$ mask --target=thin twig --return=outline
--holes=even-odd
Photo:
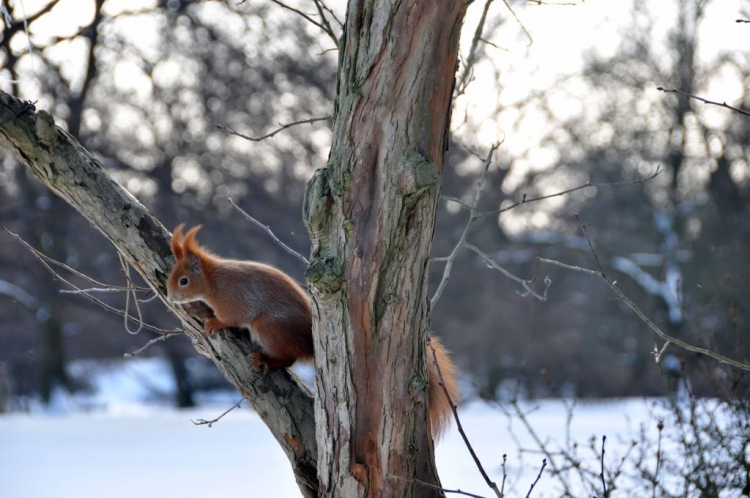
[[[526,498],[530,498],[532,492],[536,484],[538,483],[547,464],[547,460],[545,457],[543,460],[542,466],[536,479],[531,485],[531,486],[528,493],[527,492]]]
[[[552,469],[553,475],[561,475],[562,469],[558,468],[553,457],[555,453],[550,450],[547,444],[543,441],[530,422],[527,417],[528,413],[524,413],[518,403],[517,396],[509,402],[513,408],[516,416],[519,419],[526,429],[528,433],[546,457],[544,461],[548,459]],[[566,495],[570,495],[571,493],[567,482],[561,481]],[[496,405],[506,412],[506,416],[512,416],[500,403],[496,401]]]
[[[313,0],[314,4],[315,4],[321,19],[325,31],[335,42],[338,48],[339,41],[332,28],[325,14],[324,4],[323,4],[322,0]]]
[[[195,425],[208,425],[209,429],[215,423],[217,422],[230,412],[237,408],[239,408],[244,399],[241,398],[238,402],[216,418],[211,420],[198,419],[194,421],[192,419],[191,422]]]
[[[268,233],[273,240],[290,254],[301,260],[306,266],[310,262],[303,256],[289,247],[278,238],[268,226],[264,225],[239,207],[234,202],[230,197],[228,200],[233,207],[246,217],[246,219],[254,223]]]
[[[485,498],[485,497],[460,490],[460,489],[453,490],[440,487],[417,479],[411,479],[399,476],[392,475],[388,478],[394,479],[401,480],[414,483],[449,494],[457,494],[474,498]]]
[[[456,407],[445,385],[443,375],[439,364],[437,360],[437,354],[435,349],[432,345],[429,335],[427,337],[427,345],[431,348],[434,364],[436,367],[439,379],[439,384],[449,403],[459,432],[477,467],[487,484],[495,493],[498,498],[502,498],[500,491],[497,487],[496,483],[491,480],[483,467],[463,429]]]
[[[664,424],[662,420],[657,421],[658,437],[656,460],[656,465],[655,470],[652,481],[653,487],[653,492],[652,494],[653,498],[656,498],[657,494],[656,495],[658,484],[658,475],[660,471],[661,467],[662,453],[661,447],[662,437],[662,433],[664,428]]]
[[[441,196],[445,200],[456,202],[470,210],[469,218],[458,242],[448,257],[431,258],[430,262],[446,262],[443,276],[431,301],[431,306],[434,307],[441,296],[449,280],[453,265],[461,249],[466,248],[471,250],[478,254],[488,265],[502,273],[507,277],[518,283],[524,288],[525,292],[519,294],[523,297],[530,295],[541,301],[546,301],[547,293],[552,281],[546,276],[544,280],[546,287],[543,295],[539,294],[530,287],[534,280],[524,280],[510,273],[477,247],[467,242],[467,238],[474,223],[484,215],[476,213],[481,196],[484,183],[494,153],[501,144],[496,142],[491,148],[487,156],[483,158],[473,151],[467,149],[467,151],[482,161],[484,166],[481,176],[474,195],[474,200],[470,205],[453,197]]]
[[[509,52],[511,52],[511,50],[500,46],[490,41],[483,38],[479,38],[479,41],[491,46],[502,51]]]
[[[470,212],[469,219],[459,240],[449,256],[445,260],[447,263],[442,278],[434,295],[431,300],[431,307],[434,308],[441,296],[450,278],[450,274],[455,260],[465,243],[471,228],[476,219],[476,210],[481,197],[483,184],[494,154],[500,144],[496,143],[490,149],[486,158],[482,159],[484,166],[474,197],[473,202],[470,207]]]
[[[606,486],[604,470],[605,445],[607,436],[603,434],[602,438],[601,461],[601,471],[600,475],[603,489],[603,498],[607,498],[608,496],[607,486]]]
[[[508,0],[503,0],[504,3],[507,9],[509,10],[517,24],[518,24],[524,33],[528,40],[527,48],[533,44],[533,39],[531,35],[508,2]]]
[[[552,260],[541,258],[535,258],[539,262],[551,264],[570,270],[577,271],[591,275],[597,275],[603,279],[622,302],[626,304],[655,334],[664,340],[688,351],[704,355],[712,358],[720,362],[743,370],[750,371],[750,365],[731,359],[713,351],[695,346],[674,337],[664,332],[635,305],[616,285],[616,282],[611,281],[604,273],[567,264]],[[587,239],[591,250],[598,261],[598,256],[585,231],[584,235]]]
[[[524,288],[525,292],[519,294],[523,297],[530,295],[543,302],[547,300],[547,296],[548,290],[552,283],[550,277],[545,277],[544,281],[545,285],[544,293],[540,295],[529,286],[534,280],[524,280],[514,275],[501,266],[488,255],[475,246],[467,242],[464,242],[464,246],[477,254],[489,265],[493,268],[499,271],[508,278],[516,282]]]
[[[503,478],[501,486],[500,495],[501,498],[504,498],[505,494],[504,495],[504,490],[506,482],[507,477],[506,466],[507,458],[507,454],[503,454],[503,460],[502,464]]]
[[[489,10],[494,0],[485,0],[483,11],[475,30],[466,61],[463,68],[456,87],[455,95],[452,102],[456,102],[457,98],[465,93],[468,86],[473,80],[471,77],[476,60],[477,48],[479,41],[481,40]]]
[[[317,0],[327,12],[329,12],[333,18],[339,25],[342,28],[344,28],[344,25],[342,21],[338,18],[331,8],[328,7],[323,1],[324,0]]]
[[[750,20],[741,19],[737,19],[736,22],[737,23],[750,23]]]
[[[566,269],[580,272],[592,275],[601,276],[599,272],[592,270],[572,265],[570,265],[554,260],[547,259],[545,258],[537,257],[536,260],[543,263],[550,264]]]
[[[111,288],[108,287],[104,288],[87,288],[76,290],[61,289],[59,292],[62,294],[83,294],[91,292],[92,293],[105,293],[128,292],[143,292],[150,291],[150,289],[142,289],[129,287],[127,288]]]
[[[169,332],[161,335],[149,341],[140,348],[134,351],[122,354],[125,357],[132,357],[137,355],[141,353],[154,344],[164,341],[169,338],[175,336],[184,334],[184,332]]]
[[[11,232],[5,228],[3,228],[7,233],[28,249],[41,265],[53,275],[56,279],[77,291],[83,290],[64,278],[49,265],[54,264],[69,269],[67,266],[45,255],[38,251],[16,234]],[[107,310],[117,315],[125,317],[134,322],[138,323],[137,319],[127,314],[122,310],[116,308],[96,298],[88,293],[82,292],[77,292]],[[170,329],[172,330],[163,329],[144,323],[142,328],[161,334],[181,332],[181,329]],[[77,271],[70,269],[74,274],[90,281],[96,282],[95,280]]]
[[[323,30],[334,42],[338,47],[339,41],[333,32],[328,30],[325,25],[318,22],[313,19],[308,15],[303,12],[288,5],[278,0],[270,0],[274,3],[285,9],[289,10],[299,15],[309,22]]]
[[[459,199],[455,197],[444,195],[440,195],[441,199],[457,203],[466,208],[471,209],[471,205],[467,203],[466,203]]]
[[[654,359],[657,366],[660,374],[662,374],[661,363],[661,359],[667,348],[672,342],[667,340],[661,349],[658,349],[658,345],[656,343],[653,352]]]
[[[731,110],[746,116],[750,116],[750,112],[729,105],[725,102],[718,102],[709,100],[680,90],[674,89],[666,89],[662,87],[657,87],[657,90],[667,93],[672,93],[685,96],[699,101],[704,103],[721,107]]]
[[[659,165],[656,170],[652,175],[641,179],[631,180],[623,180],[614,182],[598,183],[592,183],[591,178],[587,183],[556,193],[529,199],[524,193],[521,200],[505,208],[500,209],[484,213],[477,215],[478,218],[495,215],[512,210],[521,205],[540,201],[568,194],[583,189],[595,187],[611,187],[628,184],[630,185],[643,183],[651,180],[657,177],[662,171]]]
[[[596,263],[599,268],[602,277],[606,280],[608,279],[599,260],[598,256],[586,231],[586,225],[581,222],[579,215],[575,212],[575,217],[578,222],[583,234],[587,241],[590,249],[595,259]]]
[[[238,132],[229,126],[221,124],[216,125],[218,129],[223,130],[232,135],[234,135],[250,141],[259,142],[272,137],[284,130],[297,125],[304,124],[310,124],[321,121],[330,120],[332,116],[324,116],[326,117],[311,118],[286,124],[279,123],[280,128],[260,137],[252,137]]]
[[[125,330],[132,335],[138,334],[142,329],[144,324],[140,307],[139,302],[135,293],[128,291],[126,294],[126,302],[124,312],[125,312],[124,325]],[[138,329],[131,330],[128,323],[128,319],[131,299],[132,296],[133,301],[138,317],[137,321],[138,325]],[[124,257],[118,251],[118,256],[122,269],[124,275],[127,281],[132,285],[133,283],[129,275],[130,267]]]
[[[87,275],[82,273],[63,263],[47,256],[33,248],[19,236],[6,228],[2,227],[4,231],[10,235],[32,252],[33,255],[48,263],[59,267],[82,279],[86,280],[94,285],[114,291],[129,291],[134,289],[140,292],[140,291],[151,292],[151,289],[147,287],[134,286],[121,286],[103,283],[98,281]]]

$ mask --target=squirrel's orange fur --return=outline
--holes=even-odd
[[[220,329],[233,327],[247,329],[264,351],[251,353],[252,369],[264,368],[267,373],[268,369],[289,367],[298,360],[313,360],[312,316],[309,299],[304,290],[291,278],[276,268],[260,263],[219,258],[197,244],[196,235],[201,226],[194,227],[184,235],[181,225],[176,228],[171,241],[171,249],[177,261],[168,281],[168,296],[170,301],[177,303],[202,301],[212,308],[215,316],[205,321],[204,328],[210,335]],[[429,400],[428,415],[433,435],[438,438],[446,428],[451,418],[451,407],[440,386],[438,373],[431,352],[428,348]],[[431,336],[431,343],[435,351],[445,385],[454,403],[457,399],[454,366],[447,352],[438,338]]]

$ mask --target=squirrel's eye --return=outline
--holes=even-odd
[[[179,285],[184,286],[188,284],[188,278],[186,277],[182,277],[179,281]]]

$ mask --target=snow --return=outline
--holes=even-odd
[[[260,419],[244,404],[211,427],[194,425],[190,420],[215,418],[239,399],[235,393],[225,393],[200,408],[181,411],[163,403],[143,402],[153,398],[153,389],[170,391],[167,365],[158,360],[136,360],[112,368],[94,364],[77,364],[74,369],[91,375],[98,392],[89,396],[57,399],[51,409],[0,416],[0,498],[100,498],[152,498],[221,496],[225,498],[244,497],[300,497],[287,458]],[[518,447],[535,448],[532,438],[514,418],[512,436],[506,416],[497,408],[478,401],[462,406],[459,410],[465,430],[492,479],[502,481],[502,454],[508,454],[506,490],[515,490],[515,495],[525,496],[541,465],[541,455],[525,454],[519,462]],[[607,457],[617,461],[643,422],[649,419],[651,402],[632,399],[577,406],[569,435],[584,447],[592,437],[607,435]],[[437,446],[436,455],[442,485],[486,496],[490,495],[455,427]],[[521,404],[540,438],[561,441],[565,438],[567,413],[562,401],[548,400]],[[534,490],[533,497],[560,496],[548,468]],[[592,467],[597,457],[591,453]]]

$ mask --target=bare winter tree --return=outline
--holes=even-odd
[[[289,372],[273,372],[264,378],[251,370],[245,355],[253,347],[243,335],[229,333],[213,339],[203,335],[200,322],[207,311],[196,306],[176,307],[165,302],[180,319],[198,351],[211,359],[258,412],[288,455],[304,496],[441,496],[426,411],[427,363],[425,340],[429,322],[427,271],[441,176],[461,28],[468,1],[438,2],[423,0],[358,2],[349,3],[341,41],[334,114],[334,137],[327,168],[317,172],[309,184],[303,213],[314,245],[306,278],[313,297],[317,393],[314,411],[312,394]],[[4,93],[0,97],[0,145],[96,226],[163,299],[171,263],[168,231],[132,195],[108,177],[101,164],[68,133],[57,127],[51,115]]]

